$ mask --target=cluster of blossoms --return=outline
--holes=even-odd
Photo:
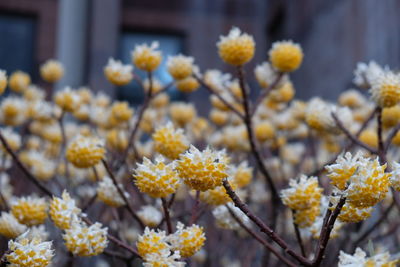
[[[383,241],[373,241],[390,246],[397,230],[391,226],[399,212],[394,208],[397,193],[400,189],[400,167],[397,150],[400,144],[400,73],[372,62],[358,64],[353,83],[364,91],[352,88],[341,93],[335,103],[316,96],[307,101],[295,99],[296,89],[290,75],[301,66],[304,54],[299,44],[288,40],[273,43],[263,62],[258,63],[251,74],[257,83],[250,83],[244,70],[255,55],[256,44],[252,36],[235,27],[225,36],[221,36],[216,45],[221,60],[236,69],[236,75],[213,69],[201,71],[194,58],[186,55],[163,55],[158,42],[137,45],[132,51],[130,64],[111,57],[104,65],[104,75],[113,86],[125,86],[133,82],[138,83],[144,94],[143,104],[137,108],[122,100],[114,100],[102,92],[95,93],[86,87],[76,88],[66,87],[51,93],[33,84],[28,74],[18,70],[10,75],[0,69],[0,94],[7,92],[0,102],[0,234],[9,240],[7,253],[3,259],[13,266],[50,266],[54,255],[62,259],[67,257],[65,251],[54,251],[52,243],[62,239],[68,253],[74,257],[111,256],[129,262],[128,253],[140,258],[146,267],[184,266],[188,261],[206,265],[215,260],[221,248],[233,259],[221,259],[220,265],[234,266],[239,262],[250,265],[259,261],[259,247],[247,249],[254,241],[282,257],[265,257],[263,266],[281,265],[276,260],[288,257],[289,265],[321,266],[320,257],[330,266],[329,257],[323,257],[329,240],[348,244],[331,253],[340,266],[395,266],[397,257],[385,252],[368,257],[360,248],[352,254],[355,247],[364,247],[370,223],[360,224],[370,217],[378,222],[375,233],[382,234]],[[173,101],[171,96],[193,93],[201,87],[208,89],[211,108],[204,114],[192,103]],[[54,83],[62,79],[65,71],[60,61],[50,60],[41,65],[40,74],[45,82]],[[32,180],[51,200],[19,184],[14,167],[22,169],[22,175]],[[164,85],[155,71],[164,65],[173,82]],[[48,231],[51,224],[45,224],[47,217],[62,231],[61,239],[55,236],[59,231]],[[291,248],[295,243],[294,234],[303,250],[301,255]],[[285,251],[281,253],[258,230],[264,233]],[[252,100],[254,86],[258,87],[258,99]],[[374,217],[381,209],[382,220]],[[315,252],[307,251],[319,243]],[[238,237],[241,242],[231,242]]]

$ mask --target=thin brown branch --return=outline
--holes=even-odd
[[[164,211],[164,216],[167,227],[167,230],[168,234],[172,234],[173,230],[172,229],[172,224],[169,212],[168,205],[168,204],[165,198],[161,198],[162,202],[163,209]]]
[[[266,248],[280,260],[284,263],[289,266],[295,266],[297,265],[291,262],[282,255],[270,244],[259,235],[250,228],[245,224],[242,221],[234,212],[228,205],[225,205],[228,210],[230,214],[239,225],[249,234],[254,238],[261,244]]]
[[[251,212],[245,203],[243,203],[233,190],[228,181],[225,178],[223,181],[223,185],[236,207],[237,207],[252,221],[259,227],[260,231],[264,233],[268,236],[277,244],[287,253],[295,259],[301,264],[307,266],[311,266],[311,262],[306,258],[299,254],[289,247],[289,245],[273,230],[264,223],[261,219]]]
[[[115,176],[111,170],[107,162],[103,159],[102,162],[114,185],[117,189],[119,194],[125,203],[125,206],[134,219],[138,222],[142,229],[146,228],[144,224],[135,212],[129,202],[123,191],[118,184],[117,180],[116,180]]]
[[[192,208],[192,212],[191,217],[189,223],[189,225],[191,225],[196,222],[197,218],[199,205],[200,203],[199,199],[200,195],[200,191],[196,191],[195,200],[195,202]]]
[[[292,216],[293,224],[296,236],[297,241],[301,251],[303,257],[307,257],[305,249],[301,235],[298,225],[295,223],[294,216],[294,210],[292,210]]]

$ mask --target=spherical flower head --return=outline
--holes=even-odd
[[[370,90],[371,97],[379,107],[386,108],[394,106],[400,102],[400,76],[390,71],[386,71],[380,75],[372,82],[372,86]]]
[[[347,106],[351,108],[357,108],[361,107],[366,103],[366,99],[363,94],[362,94],[358,91],[354,89],[349,89],[351,90],[347,90],[340,94],[338,101],[338,103],[342,106]]]
[[[381,267],[395,267],[398,260],[390,261],[390,254],[387,252],[378,253],[368,258],[367,255],[362,249],[358,247],[353,255],[340,251],[338,267],[350,267],[363,266],[368,267],[372,266]]]
[[[17,220],[21,223],[29,226],[38,225],[43,223],[47,217],[47,209],[48,207],[45,199],[32,196],[22,197],[17,199],[12,203],[11,208],[11,212]]]
[[[154,97],[151,100],[151,106],[157,109],[160,109],[167,106],[168,105],[170,101],[170,97],[169,97],[168,93],[163,92],[158,94]]]
[[[146,206],[142,206],[140,210],[137,213],[138,216],[145,225],[150,227],[154,227],[158,226],[161,222],[163,217],[163,214],[155,207],[151,205],[144,205]]]
[[[153,164],[148,158],[143,158],[143,163],[138,165],[134,172],[135,183],[141,192],[145,193],[152,197],[156,198],[160,198],[165,197],[171,194],[176,192],[176,191],[180,185],[180,182],[178,174],[174,169],[174,163],[166,164],[164,157],[158,156]]]
[[[6,71],[2,70],[0,70],[0,94],[1,96],[4,92],[7,86],[7,78]]]
[[[258,141],[263,142],[273,139],[275,136],[275,129],[274,125],[267,120],[264,120],[255,124],[254,132],[256,137]]]
[[[226,205],[222,205],[217,207],[212,210],[212,213],[216,221],[216,225],[222,229],[233,230],[239,231],[243,229],[232,216],[229,211],[227,207],[229,207],[232,211],[243,223],[249,227],[251,227],[251,222],[247,216],[238,208],[233,205],[232,202],[231,202]]]
[[[180,160],[178,160],[176,169],[179,173],[180,176],[188,186],[192,189],[204,192],[210,189],[213,189],[218,186],[222,185],[222,180],[228,177],[228,167],[229,159],[225,151],[226,150],[214,151],[208,147],[204,150],[200,151],[192,145],[187,152],[181,155]]]
[[[129,107],[129,103],[125,101],[118,101],[114,102],[111,108],[111,115],[114,120],[119,123],[123,122],[127,122],[132,117],[133,113],[133,109]]]
[[[144,258],[149,254],[155,253],[159,253],[164,250],[170,248],[170,246],[167,242],[167,237],[165,231],[162,231],[158,230],[157,232],[153,229],[150,230],[148,227],[146,227],[144,233],[140,235],[136,244],[137,245],[138,253],[142,258]]]
[[[5,256],[8,262],[10,262],[12,266],[25,267],[44,267],[49,266],[54,255],[54,251],[52,247],[52,242],[42,242],[41,238],[36,238],[30,239],[26,238],[24,234],[14,241],[10,240],[8,243],[8,247],[10,251]]]
[[[5,212],[1,212],[0,221],[0,235],[2,235],[6,237],[7,238],[12,239],[17,237],[24,233],[27,229],[27,227],[23,224],[22,224],[10,213]]]
[[[26,121],[27,117],[27,105],[26,101],[22,98],[13,96],[9,97],[4,98],[0,105],[0,122],[6,125],[13,126],[17,126],[22,124]]]
[[[174,250],[179,250],[181,257],[185,258],[193,256],[194,254],[202,248],[206,239],[204,233],[203,228],[199,226],[194,224],[190,227],[186,227],[180,222],[178,222],[177,227],[177,231],[172,235],[168,237],[170,241]]]
[[[48,82],[52,83],[56,82],[62,78],[64,74],[64,68],[60,61],[50,59],[45,62],[40,68],[40,74],[43,79]]]
[[[391,173],[385,173],[386,164],[382,165],[379,164],[379,159],[373,160],[365,160],[359,161],[357,171],[350,179],[350,183],[348,189],[346,190],[347,196],[347,201],[357,207],[362,208],[372,207],[373,206],[383,199],[384,199],[389,188]]]
[[[236,27],[233,27],[227,36],[220,36],[220,40],[217,44],[218,50],[219,55],[222,60],[227,63],[235,66],[239,66],[243,65],[248,62],[253,58],[255,51],[255,43],[253,37],[245,33],[241,33],[240,29]]]
[[[194,60],[193,57],[190,57],[179,54],[180,55],[173,56],[169,56],[167,60],[167,68],[170,75],[176,80],[180,80],[188,77],[192,74],[193,68],[193,64]]]
[[[295,90],[292,83],[289,81],[282,83],[279,87],[271,91],[268,97],[269,100],[276,103],[286,103],[292,100],[295,94]]]
[[[308,177],[302,174],[298,180],[292,179],[289,181],[290,188],[281,191],[281,196],[283,203],[293,210],[306,210],[311,208],[315,206],[320,206],[320,203],[323,189],[319,187],[318,183],[318,179],[315,177]]]
[[[227,112],[216,109],[212,109],[209,114],[209,117],[212,122],[216,125],[220,126],[224,125],[228,122],[229,118],[229,113]]]
[[[61,198],[55,197],[51,200],[49,213],[51,218],[57,227],[63,230],[69,229],[71,225],[71,221],[73,217],[78,215],[82,212],[76,205],[75,200],[71,198],[68,192],[64,190]]]
[[[345,204],[342,208],[338,218],[340,221],[348,223],[357,223],[365,220],[370,217],[373,211],[372,207],[363,208],[359,208],[355,206],[350,203],[345,203]],[[336,198],[336,200],[335,205],[338,201]]]
[[[356,85],[361,88],[369,88],[375,79],[385,72],[388,68],[387,66],[383,68],[378,64],[374,61],[370,61],[368,64],[361,62],[357,63],[357,66],[353,73],[354,73],[354,77],[353,82]]]
[[[231,166],[231,171],[233,179],[233,183],[236,185],[240,188],[244,187],[250,184],[252,179],[253,173],[253,168],[249,166],[247,161],[243,161],[236,167]]]
[[[273,43],[272,47],[269,52],[270,61],[273,67],[282,72],[291,72],[299,68],[302,62],[303,58],[303,52],[299,44],[294,43],[291,41],[282,41]]]
[[[223,205],[227,203],[232,201],[228,194],[227,195],[226,189],[222,186],[218,186],[216,187],[200,193],[200,200],[209,205],[216,206]],[[234,183],[230,183],[232,188],[235,190],[237,187]]]
[[[98,184],[97,191],[97,195],[98,199],[102,201],[106,204],[110,206],[117,207],[119,207],[125,204],[125,203],[123,199],[119,193],[117,188],[109,177],[106,176],[102,178],[102,179]],[[126,197],[129,197],[128,193],[123,191]],[[119,184],[119,186],[122,190],[122,185]]]
[[[388,108],[384,108],[382,111],[382,123],[383,127],[388,128],[396,126],[400,121],[400,105],[395,105],[395,106]]]
[[[162,250],[161,250],[156,253],[150,253],[145,255],[143,266],[146,267],[170,267],[168,266],[175,267],[183,267],[187,264],[184,262],[179,262],[180,257],[179,251],[174,251],[172,252],[168,249],[164,249]]]
[[[191,76],[175,81],[175,85],[178,90],[184,93],[190,93],[196,91],[200,86],[200,85],[196,78],[195,78]]]
[[[377,148],[378,146],[378,135],[376,130],[371,128],[369,128],[362,131],[359,136],[359,140],[365,144],[373,148]]]
[[[347,183],[352,176],[356,171],[358,166],[358,162],[361,157],[361,153],[357,153],[354,157],[349,151],[345,155],[341,155],[337,158],[335,163],[325,167],[328,172],[328,176],[331,180],[331,183],[339,189],[343,191],[346,187]]]
[[[89,226],[83,225],[83,223],[78,220],[74,220],[69,229],[65,230],[65,234],[63,236],[64,241],[67,248],[71,253],[77,256],[85,257],[94,256],[101,254],[108,245],[107,233],[108,231],[107,227],[103,228],[100,223],[96,223]]]
[[[21,136],[17,133],[10,127],[5,127],[7,128],[2,128],[0,129],[1,133],[7,142],[10,148],[14,151],[18,150],[21,146]],[[6,150],[4,146],[2,145],[0,145],[2,151],[5,152],[6,152]]]
[[[159,46],[159,42],[152,42],[151,46],[146,45],[148,44],[137,45],[132,53],[132,60],[135,66],[140,69],[146,71],[154,71],[160,65],[162,58],[162,56],[161,51],[156,50]]]
[[[111,148],[111,149],[119,151],[123,151],[127,147],[128,143],[128,137],[125,131],[117,129],[113,129],[109,131],[108,132],[106,136],[106,141],[107,147]]]
[[[318,205],[314,205],[308,209],[300,210],[296,210],[294,214],[294,223],[300,228],[306,228],[312,226],[315,222],[320,213],[320,206]]]
[[[75,167],[80,168],[87,168],[92,167],[96,165],[103,159],[105,154],[104,141],[101,139],[94,137],[87,137],[79,135],[71,141],[66,150],[66,157],[68,161],[72,163]]]
[[[12,73],[9,79],[9,86],[11,89],[12,90],[17,93],[21,93],[25,91],[27,89],[31,82],[31,78],[30,78],[29,74],[26,73],[21,71],[16,71]]]
[[[81,103],[80,96],[74,91],[69,87],[65,87],[63,90],[56,92],[55,96],[54,97],[54,102],[63,110],[67,112],[73,112],[78,109]]]
[[[153,133],[152,138],[154,142],[154,147],[155,151],[170,159],[175,159],[179,158],[179,155],[187,150],[189,146],[189,142],[183,134],[183,130],[179,129],[175,130],[171,122],[170,121],[167,125],[159,128]]]
[[[172,121],[182,127],[189,123],[195,118],[196,114],[196,110],[193,104],[190,103],[178,102],[170,105],[169,111]]]
[[[132,75],[133,67],[133,66],[129,64],[125,65],[119,60],[114,60],[113,58],[109,58],[108,63],[104,68],[104,73],[107,79],[113,84],[117,86],[123,86],[129,84],[133,78],[133,73]]]

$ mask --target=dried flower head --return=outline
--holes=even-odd
[[[248,62],[253,58],[255,50],[255,43],[253,37],[245,33],[241,33],[240,29],[236,27],[233,27],[227,36],[220,36],[220,40],[217,44],[218,50],[219,55],[223,61],[227,63],[232,65],[237,66],[243,65]]]
[[[215,188],[216,187],[222,185],[222,180],[228,177],[228,167],[229,159],[224,150],[220,151],[212,151],[208,146],[204,151],[200,151],[192,145],[187,152],[181,155],[180,160],[177,161],[177,166],[176,168],[180,176],[189,187],[195,190],[204,191]]]

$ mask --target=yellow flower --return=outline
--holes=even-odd
[[[27,229],[25,225],[20,223],[11,213],[1,212],[0,221],[0,235],[2,235],[10,239],[15,238],[19,236],[24,233]]]
[[[351,108],[358,108],[362,106],[366,103],[366,98],[358,91],[354,89],[349,89],[351,90],[347,90],[340,94],[338,101],[340,105],[345,106],[347,106]]]
[[[138,216],[145,225],[150,227],[154,227],[158,226],[161,222],[163,218],[163,214],[155,207],[151,205],[145,205],[147,206],[142,206],[141,208],[137,213]]]
[[[193,104],[189,103],[189,104],[182,102],[178,102],[170,105],[169,111],[171,119],[173,120],[173,122],[182,127],[189,123],[193,120],[196,115],[196,110]]]
[[[111,149],[119,151],[123,151],[127,147],[128,143],[128,138],[126,132],[122,130],[117,129],[113,129],[109,131],[108,132],[106,136],[106,141],[107,147],[111,148]]]
[[[197,252],[202,248],[206,239],[202,228],[197,225],[193,225],[189,227],[185,227],[181,222],[178,222],[177,227],[177,231],[171,236],[169,238],[170,241],[174,250],[179,250],[181,257],[186,258],[193,256]]]
[[[366,129],[362,131],[359,137],[359,140],[364,143],[373,148],[377,148],[378,146],[378,136],[376,130],[370,129]]]
[[[151,81],[153,82],[151,83],[152,89],[152,93],[153,95],[160,92],[164,87],[163,86],[161,82],[157,79],[153,77],[152,77]],[[147,93],[150,88],[150,81],[147,77],[143,82],[143,87],[145,92]]]
[[[272,47],[269,52],[270,61],[273,67],[282,72],[291,72],[297,69],[301,65],[303,58],[303,53],[301,48],[299,44],[294,43],[291,41],[282,41],[273,43]]]
[[[10,251],[5,256],[8,262],[10,262],[12,266],[25,267],[45,267],[49,266],[54,255],[54,251],[52,247],[52,242],[44,242],[39,238],[35,237],[31,239],[26,238],[24,235],[16,239],[15,241],[11,240],[7,243]]]
[[[181,153],[185,152],[189,146],[189,143],[187,139],[183,134],[183,129],[174,130],[172,123],[168,123],[167,125],[159,128],[154,132],[152,136],[154,143],[154,147],[155,151],[170,159],[177,159]]]
[[[288,102],[292,100],[295,94],[295,90],[292,83],[288,81],[284,83],[276,89],[272,90],[270,94],[269,95],[269,99],[272,101],[281,103],[283,102],[284,103]]]
[[[119,193],[117,188],[114,184],[112,180],[107,176],[106,176],[102,178],[102,179],[98,184],[97,191],[97,195],[98,199],[102,201],[106,204],[110,206],[117,207],[119,207],[125,204],[124,200],[123,199]],[[129,198],[129,194],[124,191],[122,186],[120,183],[119,186],[122,191],[125,195],[126,198]]]
[[[384,108],[382,111],[382,125],[386,128],[388,128],[396,126],[400,121],[400,105],[395,105],[395,106],[388,108]]]
[[[133,67],[134,66],[128,65],[123,65],[121,61],[110,58],[108,62],[107,66],[104,67],[104,73],[107,79],[113,84],[117,86],[123,86],[129,84],[133,78],[133,73],[132,75]]]
[[[7,142],[10,148],[14,151],[18,150],[21,146],[21,137],[18,133],[14,132],[12,128],[11,127],[8,127],[4,128],[0,128],[0,130],[3,136]],[[1,150],[4,152],[6,152],[6,150],[4,146],[2,145],[0,145]]]
[[[54,102],[63,110],[67,112],[73,112],[78,109],[81,103],[79,94],[78,94],[69,87],[65,87],[63,90],[56,92],[55,96],[54,97]]]
[[[66,247],[72,254],[83,257],[95,256],[101,254],[108,245],[107,232],[107,227],[101,229],[102,225],[100,223],[96,223],[92,225],[88,226],[82,224],[82,222],[75,220],[71,225],[69,229],[65,230],[63,237]]]
[[[47,217],[47,204],[44,198],[41,198],[29,196],[27,197],[23,197],[19,198],[13,203],[11,207],[11,211],[14,216],[19,222],[29,226],[38,225],[44,223]]]
[[[17,71],[12,73],[9,79],[9,85],[11,89],[12,90],[17,93],[21,93],[25,91],[27,89],[31,82],[31,78],[30,78],[29,74],[26,73],[21,71]]]
[[[191,146],[189,151],[181,155],[180,160],[178,160],[176,169],[179,173],[180,176],[189,187],[194,190],[203,191],[203,192],[221,185],[223,179],[228,177],[228,167],[229,159],[225,152],[226,151],[212,151],[209,147],[201,152],[193,146]]]
[[[341,155],[337,158],[335,163],[325,167],[328,172],[328,176],[331,180],[331,183],[339,189],[344,191],[347,183],[357,170],[358,165],[358,161],[361,157],[361,153],[358,153],[353,157],[349,151],[344,155],[345,156]]]
[[[62,192],[62,198],[55,197],[51,200],[49,214],[55,225],[59,228],[63,230],[69,229],[71,225],[71,221],[73,217],[79,215],[82,211],[75,205],[75,200],[71,198],[67,191]]]
[[[154,71],[160,65],[162,58],[162,56],[161,51],[156,50],[159,46],[159,42],[153,42],[150,47],[147,44],[137,45],[132,53],[132,60],[135,66],[140,69],[146,71]]]
[[[261,122],[255,124],[255,126],[254,130],[256,138],[261,142],[265,142],[265,141],[273,139],[275,136],[275,129],[274,127],[269,121],[265,120]]]
[[[173,164],[166,164],[165,160],[162,156],[158,156],[153,164],[148,158],[143,158],[143,164],[139,164],[135,171],[133,175],[135,179],[135,183],[141,192],[145,193],[152,197],[156,198],[160,198],[165,197],[173,193],[175,193],[180,184],[178,173],[173,169]]]
[[[193,77],[189,76],[191,77],[188,77],[178,80],[175,81],[175,85],[178,90],[185,93],[190,93],[196,91],[200,86],[199,82]]]
[[[115,101],[112,106],[111,109],[111,116],[115,121],[119,123],[128,121],[132,116],[133,114],[133,109],[129,107],[129,106],[128,102],[124,101]]]
[[[192,74],[193,68],[193,63],[194,59],[192,57],[188,57],[181,54],[180,54],[176,56],[169,56],[167,60],[167,68],[170,75],[176,80],[180,80],[188,77]]]
[[[347,254],[342,251],[340,251],[338,267],[350,267],[354,266],[373,267],[393,267],[397,266],[398,260],[390,260],[391,256],[388,252],[374,253],[371,257],[367,257],[367,255],[359,246],[356,250],[354,255]]]
[[[12,97],[8,97],[4,98],[0,105],[0,122],[6,125],[13,126],[18,126],[22,124],[26,121],[27,117],[27,103],[24,99],[19,97],[11,96]]]
[[[342,208],[338,218],[340,220],[347,223],[355,223],[360,222],[370,217],[372,213],[373,209],[372,207],[363,208],[359,208],[354,206],[350,203],[346,203]],[[332,206],[335,207],[335,206],[336,205]]]
[[[231,173],[232,171],[233,183],[235,184],[240,188],[249,185],[252,179],[252,176],[253,168],[248,166],[248,162],[247,161],[243,161],[236,167],[230,167],[232,168]]]
[[[200,193],[200,198],[201,200],[209,205],[217,206],[219,205],[223,205],[231,201],[231,199],[227,193],[225,188],[222,186],[218,186],[216,187]],[[233,189],[236,189],[236,185],[234,183],[230,183]]]
[[[159,253],[161,251],[169,248],[170,247],[168,243],[167,242],[167,237],[165,232],[163,231],[157,231],[157,232],[152,229],[151,230],[147,227],[146,226],[144,233],[140,235],[136,244],[137,245],[138,253],[142,258],[145,258],[147,254]]]
[[[151,99],[151,105],[155,108],[161,108],[166,107],[169,103],[170,98],[168,94],[166,93],[160,93]]]
[[[104,141],[95,137],[86,137],[78,135],[75,139],[71,141],[66,150],[66,157],[68,161],[72,163],[75,167],[80,168],[87,168],[92,167],[99,163],[104,157],[105,153],[104,145]]]
[[[209,115],[211,121],[215,124],[219,126],[221,126],[227,123],[229,118],[229,113],[227,112],[216,109],[212,109]]]
[[[370,91],[372,99],[376,102],[377,105],[383,108],[386,108],[394,106],[400,102],[400,77],[397,75],[389,71],[380,74],[376,79],[373,80],[372,85]]]
[[[0,94],[1,96],[4,92],[7,86],[7,76],[5,71],[4,70],[0,70]]]
[[[59,61],[55,60],[47,60],[40,68],[40,72],[41,76],[45,81],[53,83],[56,82],[62,78],[64,74],[64,68],[62,64]]]
[[[220,36],[220,40],[217,44],[219,55],[222,60],[227,63],[235,66],[239,66],[243,65],[248,62],[253,58],[255,50],[255,43],[252,36],[245,33],[242,34],[239,28],[233,27],[227,36]]]

